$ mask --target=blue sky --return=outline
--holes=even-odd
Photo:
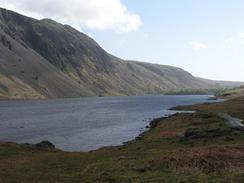
[[[111,31],[96,31],[86,30],[109,52],[125,59],[138,60],[155,63],[177,66],[187,70],[196,76],[212,79],[225,80],[235,80],[244,81],[244,37],[240,35],[244,30],[244,1],[242,0],[185,0],[156,0],[152,1],[146,0],[124,0],[123,2],[129,10],[137,14],[141,17],[141,25],[137,31],[126,33],[118,33]],[[190,43],[195,42],[204,45],[205,48],[193,49]]]
[[[0,0],[0,5],[2,6],[39,19],[46,17],[51,18],[60,22],[71,25],[91,36],[106,50],[110,53],[122,58],[129,60],[136,60],[180,67],[190,72],[196,76],[212,79],[223,80],[244,81],[244,0],[155,0],[151,1],[147,0],[72,0],[68,1],[64,0],[45,0],[38,2],[30,0]],[[53,3],[58,6],[52,6]]]

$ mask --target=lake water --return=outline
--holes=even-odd
[[[206,102],[210,96],[205,95],[169,96],[162,96],[121,97],[88,98],[70,99],[44,100],[7,100],[0,101],[0,141],[8,141],[22,143],[36,143],[45,140],[49,140],[58,148],[68,151],[87,151],[96,149],[104,146],[119,145],[125,142],[133,139],[141,133],[153,118],[162,117],[174,113],[174,111],[169,111],[166,109],[180,105],[187,105]]]

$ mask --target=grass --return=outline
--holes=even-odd
[[[65,152],[47,147],[39,147],[35,145],[26,144],[4,143],[0,143],[0,182],[6,183],[11,182],[68,182],[100,183],[155,182],[235,182],[244,182],[244,149],[242,148],[244,144],[244,132],[232,130],[229,130],[225,120],[219,117],[216,113],[221,112],[225,112],[239,118],[244,119],[244,102],[243,98],[237,98],[226,102],[214,104],[207,104],[179,107],[176,109],[189,110],[195,110],[198,112],[191,114],[177,114],[165,119],[163,118],[152,124],[152,128],[135,140],[130,142],[123,146],[101,148],[101,149],[87,153],[79,152]],[[200,131],[201,136],[187,138],[184,133],[191,128]],[[212,139],[211,133],[218,133],[222,132]]]

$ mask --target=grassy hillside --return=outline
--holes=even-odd
[[[57,69],[45,59],[38,54],[30,48],[24,46],[13,39],[0,28],[0,92],[3,98],[48,98],[63,97],[67,97],[67,95],[71,97],[82,96],[90,96],[93,94],[90,90],[85,88],[81,85],[71,79],[63,73]]]
[[[2,79],[0,81],[1,91],[0,89],[1,96],[7,96],[10,98],[25,98],[25,96],[32,98],[43,98],[92,96],[123,95],[135,95],[164,93],[170,89],[205,88],[224,86],[212,81],[206,81],[195,77],[180,68],[132,61],[125,61],[109,54],[105,51],[91,38],[67,25],[63,25],[52,20],[48,19],[38,20],[20,15],[20,14],[0,8],[0,32],[1,70]],[[7,67],[5,64],[13,65]]]

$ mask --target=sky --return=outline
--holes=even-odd
[[[244,0],[155,0],[151,1],[147,0],[48,0],[37,1],[29,0],[0,0],[0,6],[7,8],[38,19],[45,18],[51,18],[64,24],[68,24],[92,37],[108,52],[121,58],[128,60],[135,60],[174,66],[182,68],[199,77],[218,80],[244,81]]]

